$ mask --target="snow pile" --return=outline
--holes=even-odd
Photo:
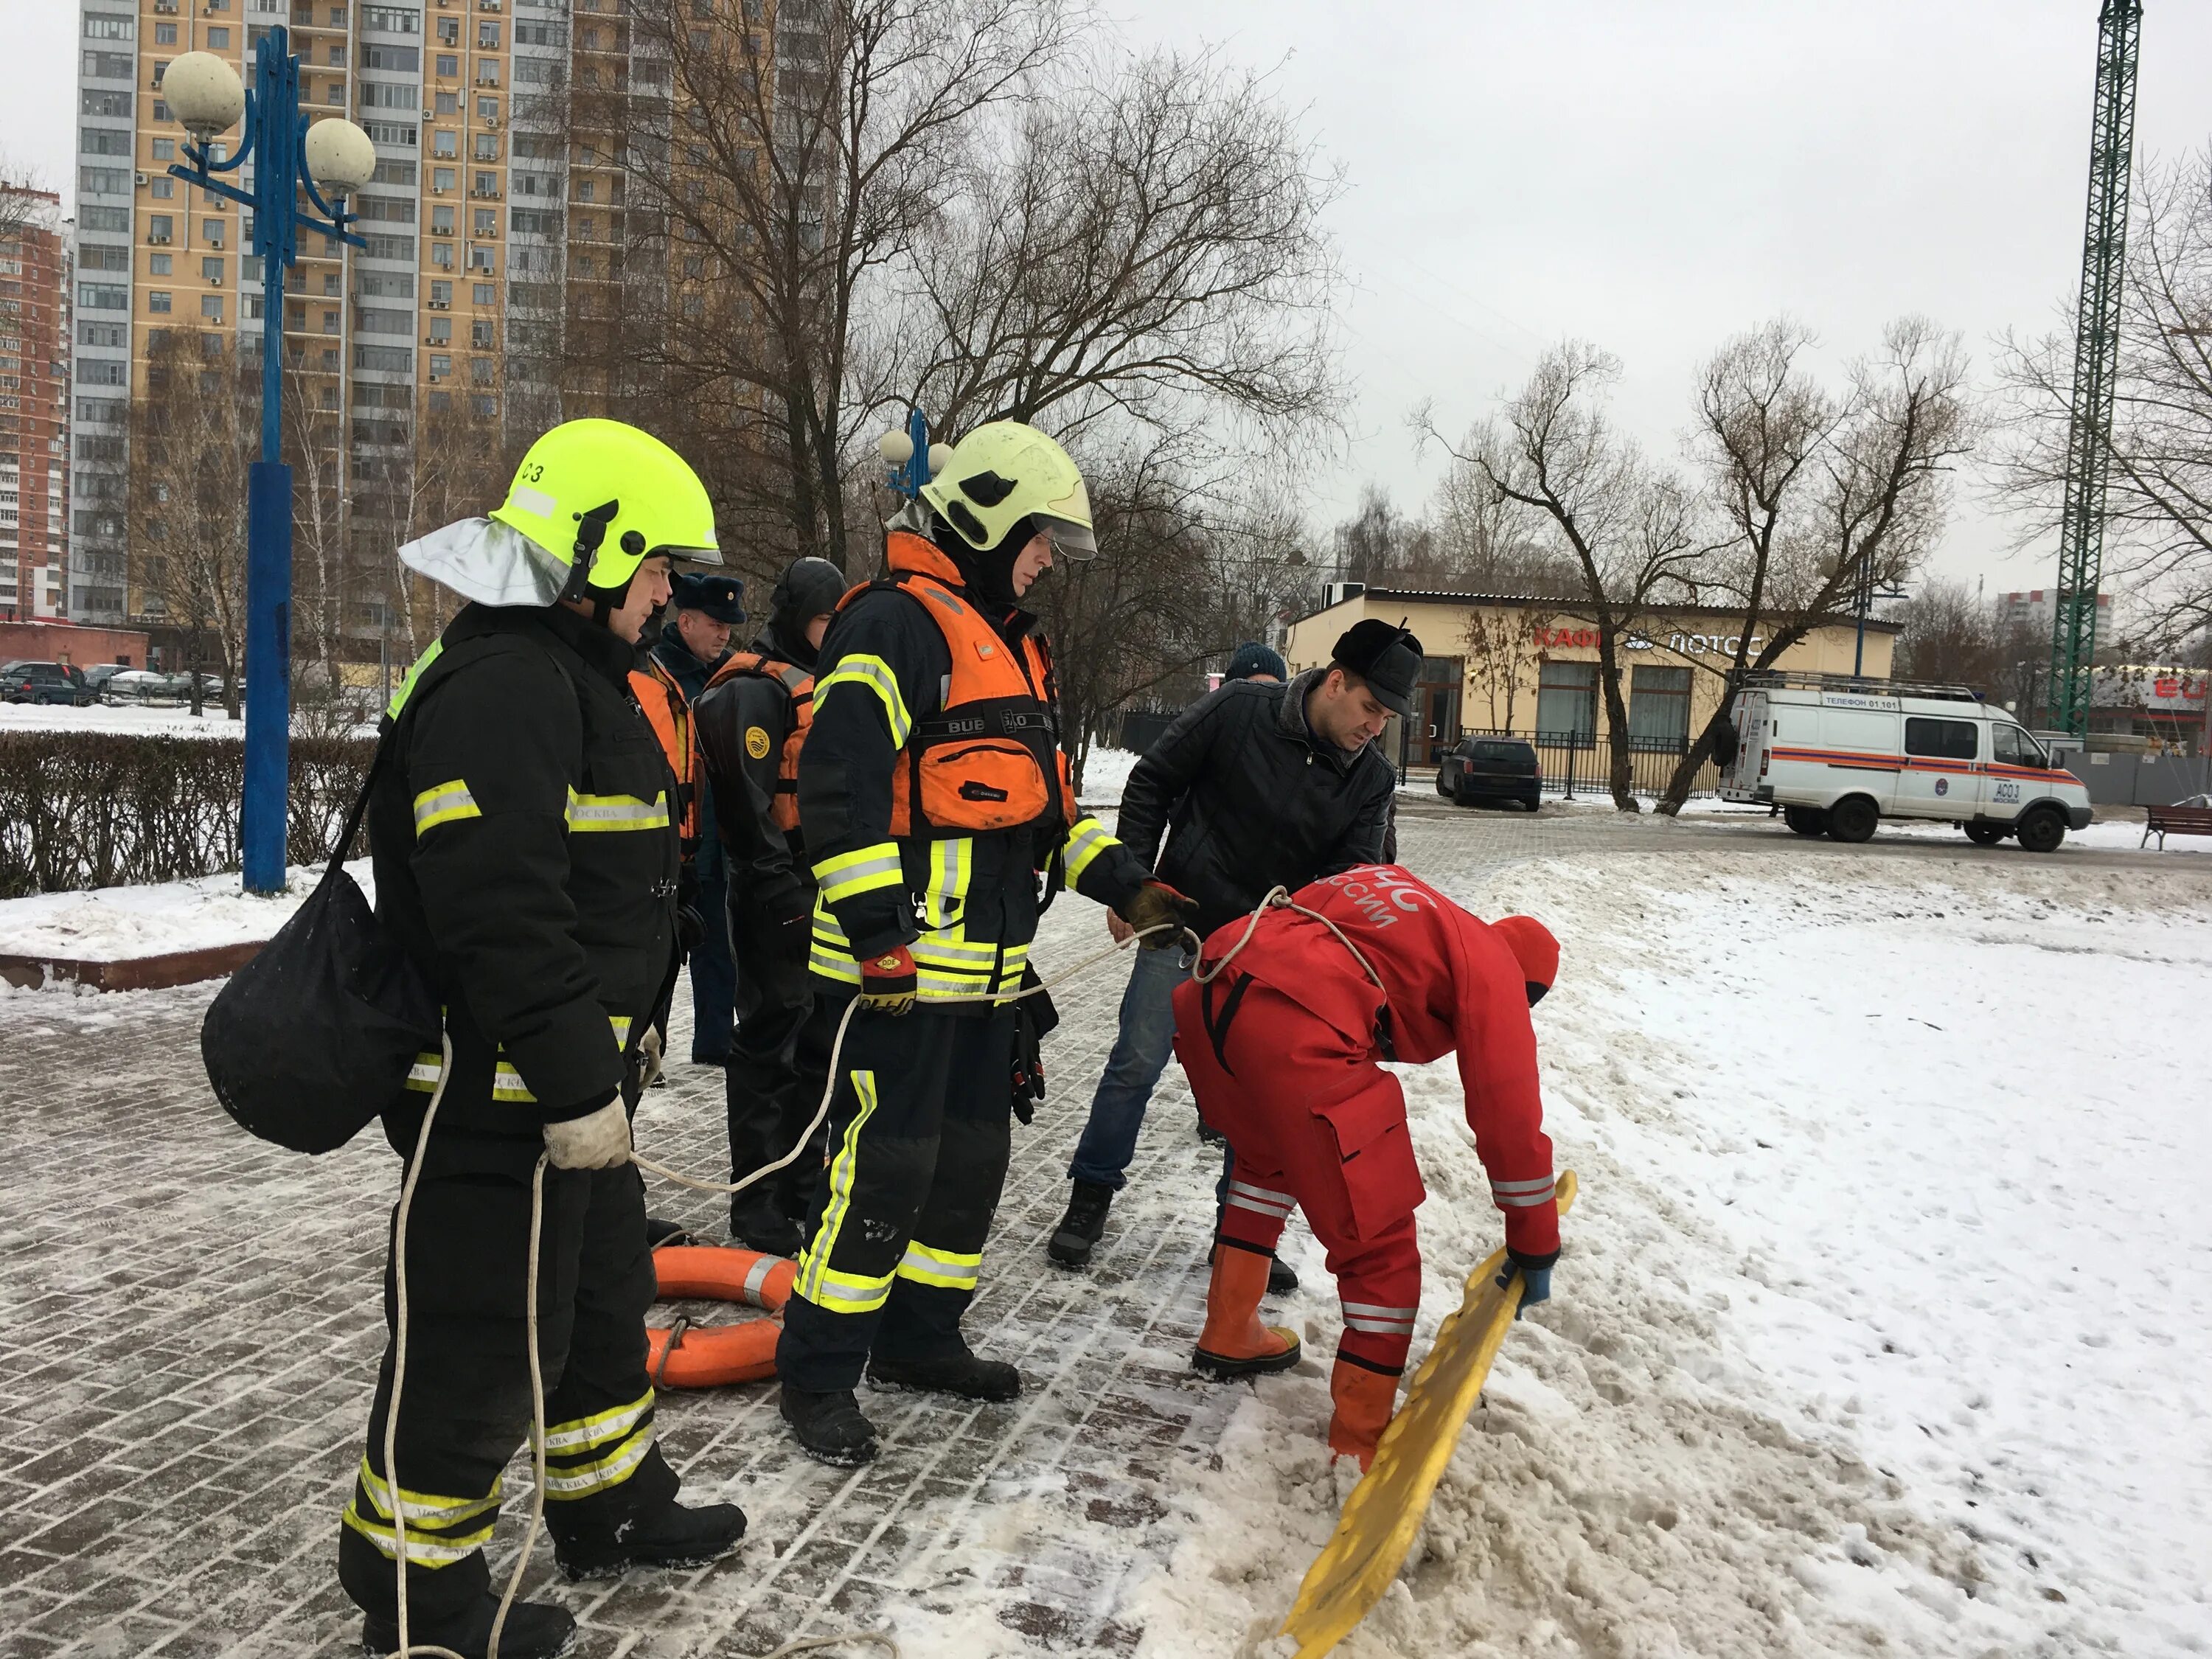
[[[2160,913],[2128,877],[2051,865],[1869,861],[1847,886],[1741,877],[1740,859],[1677,842],[1665,855],[1530,861],[1486,878],[1431,875],[1484,914],[1539,913],[1563,936],[1563,979],[1539,1015],[1553,1138],[1584,1183],[1553,1300],[1516,1328],[1447,1474],[1407,1569],[1341,1655],[2194,1653],[2212,1650],[2204,1561],[2212,1558],[2212,1413],[2201,1386],[2212,1318],[2212,1225],[2201,1197],[2212,1149],[2187,1032],[2200,1030],[2212,918],[2202,891]],[[1325,1464],[1326,1366],[1339,1323],[1320,1250],[1301,1231],[1299,1316],[1312,1356],[1297,1374],[1259,1383],[1213,1468],[1182,1469],[1174,1500],[1183,1538],[1172,1570],[1141,1588],[1146,1655],[1288,1652],[1271,1638],[1339,1509],[1345,1477]],[[1449,1066],[1401,1068],[1430,1198],[1419,1214],[1428,1273],[1417,1355],[1499,1232]]]
[[[119,732],[141,736],[178,736],[242,740],[245,730],[244,718],[229,719],[219,697],[207,699],[203,717],[195,720],[187,706],[161,707],[129,704],[80,706],[0,704],[0,732],[23,730]],[[378,729],[373,720],[354,729],[352,736],[374,737]],[[301,722],[295,720],[295,734],[301,731]]]
[[[124,960],[259,940],[271,938],[313,890],[323,866],[300,866],[289,870],[286,892],[270,897],[246,894],[235,872],[173,883],[43,895],[0,902],[0,955],[93,961]],[[369,860],[349,862],[346,869],[373,900],[374,890]]]
[[[1140,756],[1133,751],[1100,745],[1092,747],[1086,757],[1082,787],[1079,792],[1079,804],[1085,807],[1096,809],[1118,805],[1128,775]]]

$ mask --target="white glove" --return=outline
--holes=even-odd
[[[611,1169],[629,1162],[631,1148],[629,1119],[620,1097],[583,1117],[543,1125],[543,1135],[552,1165],[565,1170]]]

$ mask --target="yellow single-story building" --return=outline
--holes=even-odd
[[[1408,732],[1386,732],[1382,752],[1413,766],[1433,765],[1463,732],[1511,732],[1555,744],[1590,747],[1612,738],[1600,684],[1596,630],[1587,609],[1569,599],[1391,589],[1347,583],[1333,586],[1326,606],[1291,623],[1281,650],[1293,672],[1328,662],[1335,639],[1354,624],[1370,617],[1407,628],[1423,645],[1425,667]],[[1723,607],[1669,606],[1641,619],[1625,641],[1624,682],[1631,744],[1639,750],[1680,754],[1713,713],[1740,642],[1741,613]],[[1849,620],[1822,624],[1782,653],[1773,668],[1889,678],[1897,625],[1869,617],[1863,633]],[[1753,653],[1765,642],[1754,634]]]

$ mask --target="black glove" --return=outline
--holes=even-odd
[[[1175,924],[1145,938],[1142,947],[1150,950],[1173,948],[1179,944],[1182,927],[1196,914],[1197,903],[1169,884],[1155,879],[1146,879],[1136,893],[1115,908],[1121,920],[1140,933],[1164,924]]]
[[[1014,1036],[1012,1053],[1012,1096],[1013,1114],[1025,1127],[1033,1120],[1035,1103],[1046,1097],[1045,1072],[1041,1052],[1042,1038],[1058,1027],[1059,1017],[1033,968],[1025,963],[1021,988],[1027,994],[1014,1004]]]
[[[678,939],[682,952],[687,958],[696,953],[704,941],[706,927],[702,914],[691,903],[681,903],[677,911],[676,921]]]

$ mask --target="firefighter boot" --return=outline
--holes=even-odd
[[[730,1231],[733,1242],[766,1255],[795,1258],[802,1245],[800,1225],[786,1213],[780,1196],[766,1182],[732,1196]]]
[[[817,1394],[798,1390],[787,1382],[781,1390],[780,1412],[805,1451],[818,1461],[836,1467],[856,1467],[872,1462],[878,1453],[875,1428],[860,1411],[851,1389]]]
[[[701,1567],[733,1551],[746,1530],[746,1517],[738,1505],[720,1504],[689,1507],[672,1502],[655,1514],[623,1523],[612,1540],[553,1538],[556,1565],[571,1582],[617,1575],[631,1566],[676,1568]]]
[[[1206,1304],[1206,1316],[1192,1365],[1222,1380],[1288,1370],[1298,1363],[1302,1352],[1299,1338],[1287,1328],[1262,1325],[1256,1315],[1267,1281],[1270,1256],[1224,1241],[1214,1254]]]
[[[501,1659],[556,1659],[573,1647],[577,1632],[574,1620],[564,1608],[520,1600],[510,1607],[499,1639]],[[501,1598],[487,1591],[475,1604],[441,1619],[411,1614],[408,1632],[410,1650],[419,1653],[429,1648],[445,1649],[472,1659],[486,1654]],[[362,1652],[372,1659],[381,1659],[398,1651],[400,1644],[398,1623],[371,1614],[363,1620]]]
[[[1006,1362],[985,1360],[963,1349],[960,1353],[946,1358],[915,1358],[872,1355],[866,1373],[872,1385],[884,1389],[944,1393],[985,1402],[1006,1402],[1018,1398],[1022,1382],[1017,1368]]]
[[[1399,1376],[1368,1369],[1340,1355],[1334,1363],[1330,1386],[1334,1408],[1327,1437],[1334,1455],[1356,1457],[1363,1474],[1370,1468],[1381,1437],[1395,1413]]]

